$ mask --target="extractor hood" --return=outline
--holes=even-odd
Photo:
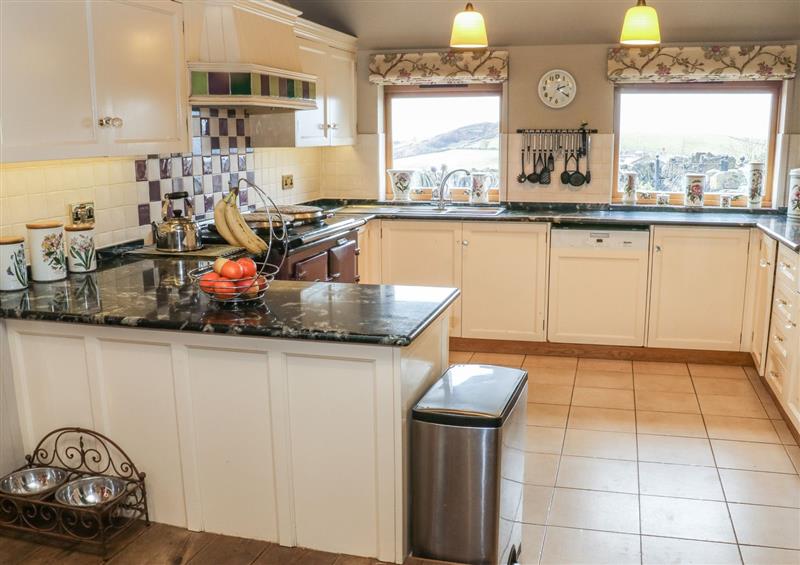
[[[186,57],[190,74],[190,104],[197,106],[245,106],[256,112],[271,109],[299,110],[316,108],[316,77],[302,72],[298,45],[293,27],[301,12],[279,3],[268,0],[195,0],[184,4],[185,39]]]

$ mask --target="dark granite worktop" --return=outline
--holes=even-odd
[[[83,275],[71,275],[64,281],[49,283],[34,283],[25,291],[0,293],[0,318],[50,321],[280,338],[400,346],[408,345],[454,301],[460,291],[451,288],[274,281],[268,291],[263,306],[236,309],[212,303],[185,274],[198,265],[197,259],[139,259],[128,257],[118,257],[105,261],[97,272]]]
[[[513,221],[546,222],[562,226],[591,224],[618,225],[660,225],[726,227],[756,227],[795,251],[800,251],[800,221],[787,218],[785,211],[737,209],[689,209],[677,207],[635,206],[622,206],[602,204],[587,205],[502,203],[506,210],[495,216],[473,216],[466,214],[431,215],[425,211],[430,205],[368,201],[341,201],[330,200],[317,202],[341,214],[358,214],[371,218],[394,219],[475,221]]]

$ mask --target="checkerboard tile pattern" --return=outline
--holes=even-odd
[[[249,119],[243,109],[210,108],[193,107],[191,116],[192,152],[154,155],[134,160],[139,226],[162,220],[161,203],[164,196],[171,192],[185,191],[189,193],[194,212],[198,219],[204,219],[210,215],[214,206],[241,177],[255,183],[255,169],[254,154],[249,135]],[[252,207],[254,195],[249,188],[243,187],[240,196],[241,207]],[[175,202],[175,206],[181,209],[185,208],[185,203]]]

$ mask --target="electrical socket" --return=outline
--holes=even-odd
[[[294,188],[293,174],[288,174],[286,175],[282,175],[282,189],[285,190],[289,190]]]
[[[94,202],[90,201],[89,202],[75,203],[69,204],[70,217],[73,224],[93,224],[95,221],[94,209],[95,207]]]

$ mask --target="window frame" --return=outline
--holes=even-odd
[[[614,87],[614,150],[612,196],[612,204],[622,204],[622,198],[619,185],[619,166],[621,99],[622,93],[672,93],[684,91],[709,92],[764,93],[772,94],[771,105],[770,127],[767,148],[767,158],[765,164],[765,184],[761,207],[772,207],[774,166],[782,90],[782,81],[744,81],[740,82],[725,82],[711,83],[705,82],[679,83],[619,84]],[[719,206],[719,195],[715,193],[706,193],[704,200],[704,207]],[[683,193],[670,193],[670,205],[684,205]],[[746,196],[732,202],[733,207],[747,207]]]
[[[383,108],[385,143],[385,170],[393,168],[392,139],[392,100],[396,98],[431,97],[476,96],[497,96],[500,101],[500,112],[498,117],[499,129],[502,132],[503,121],[504,95],[503,83],[489,83],[483,84],[423,85],[384,85]],[[419,194],[412,194],[412,200],[431,200],[433,187],[421,187]],[[467,190],[463,189],[452,188],[450,196],[455,201],[468,201],[468,196]],[[390,201],[393,197],[389,175],[384,170],[385,182],[384,198]],[[501,134],[501,147],[499,151],[498,176],[500,181],[504,170],[503,163],[504,153],[502,149],[502,133]],[[499,201],[500,187],[489,192],[489,201]]]

